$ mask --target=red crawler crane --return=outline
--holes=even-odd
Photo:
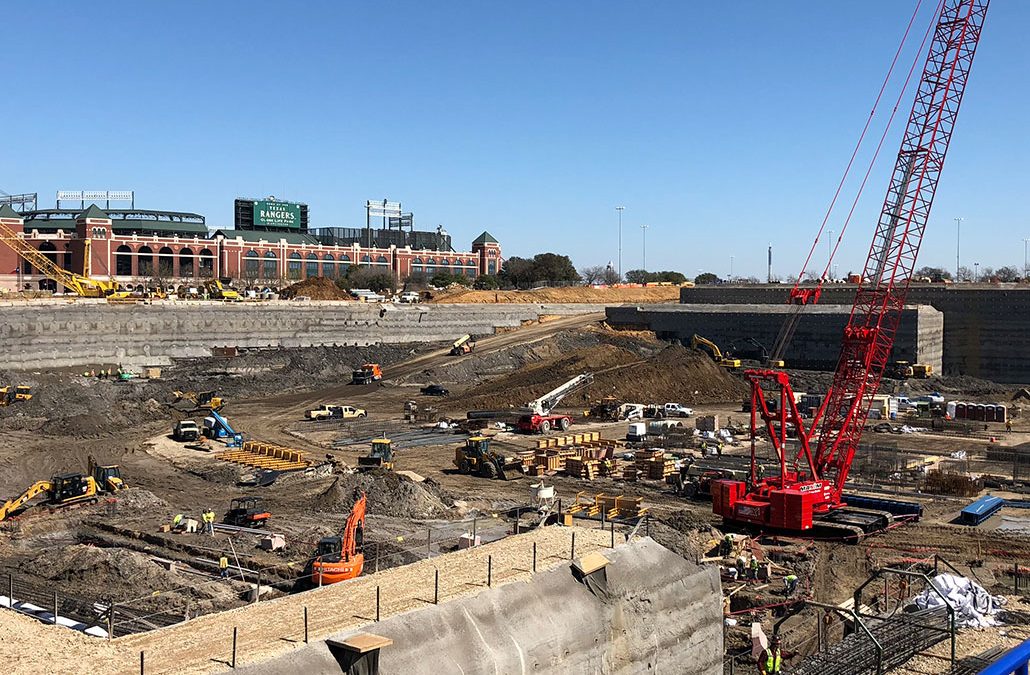
[[[890,513],[845,508],[843,490],[871,405],[888,362],[931,207],[990,0],[941,0],[934,32],[908,123],[844,336],[832,387],[808,427],[798,410],[787,373],[771,370],[750,370],[745,373],[751,385],[751,475],[749,481],[721,480],[712,485],[714,512],[729,521],[800,532],[819,524],[855,533],[872,531],[888,524]],[[755,440],[761,426],[768,434],[780,461],[780,475],[760,478],[756,472]],[[792,290],[792,302],[798,306],[818,300],[819,288]],[[765,398],[778,389],[778,405],[772,413]]]

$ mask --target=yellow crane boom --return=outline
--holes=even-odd
[[[18,235],[6,225],[0,222],[0,240],[11,248],[21,258],[27,262],[48,278],[62,285],[67,289],[83,297],[105,297],[117,289],[117,282],[94,279],[65,270]],[[88,238],[85,242],[85,259],[88,260],[90,253]]]

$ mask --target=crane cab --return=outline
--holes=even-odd
[[[49,493],[49,500],[52,505],[64,505],[89,500],[96,501],[97,491],[97,485],[92,476],[88,476],[78,473],[70,473],[52,477]]]

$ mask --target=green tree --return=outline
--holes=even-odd
[[[719,283],[722,281],[716,274],[709,272],[705,272],[695,276],[694,283],[698,285],[714,284]]]
[[[953,279],[951,273],[943,268],[937,267],[924,266],[914,271],[913,275],[916,280],[923,278],[928,278],[933,282],[940,282]]]
[[[473,287],[478,290],[495,290],[499,288],[500,284],[496,275],[481,275],[474,280]]]

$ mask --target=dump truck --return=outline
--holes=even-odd
[[[382,380],[383,374],[380,364],[374,363],[367,363],[352,372],[352,384],[365,385]]]

